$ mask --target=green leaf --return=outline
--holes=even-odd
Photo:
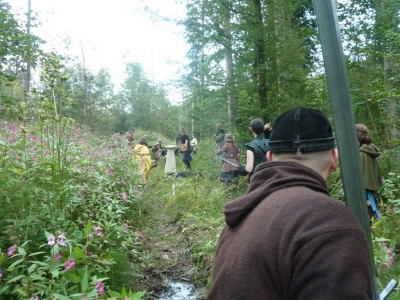
[[[63,274],[66,279],[71,282],[79,283],[81,280],[82,279],[78,276],[72,273],[68,272],[67,272]]]
[[[7,285],[3,287],[0,291],[0,295],[4,293],[10,286],[11,285]]]
[[[26,252],[22,247],[18,247],[18,253],[23,256],[26,256]]]
[[[99,294],[98,293],[97,289],[93,289],[91,292],[87,293],[87,297],[90,299],[95,296]]]
[[[21,175],[23,172],[23,170],[14,166],[11,166],[12,170],[18,175]]]
[[[7,283],[11,283],[12,282],[20,279],[26,277],[25,275],[19,275],[9,280]]]
[[[82,292],[86,292],[86,291],[88,288],[88,273],[86,269],[82,280]]]
[[[25,297],[28,297],[28,295],[26,291],[20,288],[18,288],[17,291],[19,294]]]
[[[47,279],[37,274],[32,274],[30,277],[31,279],[36,280],[45,280]]]
[[[133,296],[133,300],[142,300],[142,297],[145,296],[146,292],[144,291],[139,291],[141,292],[136,292]]]
[[[28,274],[32,273],[36,268],[37,266],[37,264],[32,264],[28,269]]]
[[[87,236],[90,232],[91,234],[92,228],[92,222],[90,218],[84,230],[84,232]]]
[[[122,297],[126,297],[127,296],[127,292],[124,286],[122,288],[121,295]]]
[[[54,293],[50,295],[56,297],[56,299],[63,300],[72,300],[72,299],[66,296],[60,294]]]
[[[28,257],[32,256],[47,253],[45,252],[41,251],[43,252],[38,252],[32,253],[27,256]]]
[[[58,271],[60,270],[52,270],[51,273],[53,277],[53,278],[57,278],[60,272]]]
[[[16,265],[17,265],[24,261],[24,259],[20,259],[16,261],[7,268],[7,271],[13,271]]]
[[[74,247],[74,252],[77,259],[84,259],[85,255],[83,250],[82,249],[78,247]]]

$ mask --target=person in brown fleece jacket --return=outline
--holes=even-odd
[[[281,114],[274,123],[269,144],[270,150],[267,154],[268,162],[260,164],[251,180],[248,191],[243,195],[225,205],[224,211],[226,223],[218,243],[212,271],[212,283],[206,299],[234,300],[239,299],[319,299],[372,299],[372,278],[366,237],[355,216],[344,204],[330,197],[326,184],[329,173],[336,170],[338,158],[329,121],[321,112],[308,108],[297,108]]]

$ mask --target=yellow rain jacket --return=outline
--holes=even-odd
[[[150,153],[148,147],[145,145],[138,144],[134,147],[133,154],[133,159],[138,165],[141,175],[141,183],[144,184],[147,180],[152,164],[151,158],[150,157]]]

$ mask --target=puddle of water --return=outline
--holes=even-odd
[[[168,286],[168,290],[164,293],[162,294],[161,298],[158,299],[162,300],[194,300],[199,299],[200,295],[193,284],[192,283],[177,281],[167,281],[166,284]]]

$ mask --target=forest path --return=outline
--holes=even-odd
[[[143,230],[145,244],[146,258],[144,263],[145,269],[143,273],[143,279],[140,283],[142,289],[147,290],[148,299],[203,299],[206,292],[206,288],[196,289],[189,298],[179,298],[166,296],[166,294],[174,294],[167,282],[174,282],[190,284],[194,281],[194,272],[196,272],[196,268],[191,260],[191,256],[188,250],[187,240],[181,225],[176,222],[170,213],[171,209],[168,210],[165,203],[165,197],[157,187],[158,183],[150,184],[143,193],[140,201],[146,202],[146,218]]]

